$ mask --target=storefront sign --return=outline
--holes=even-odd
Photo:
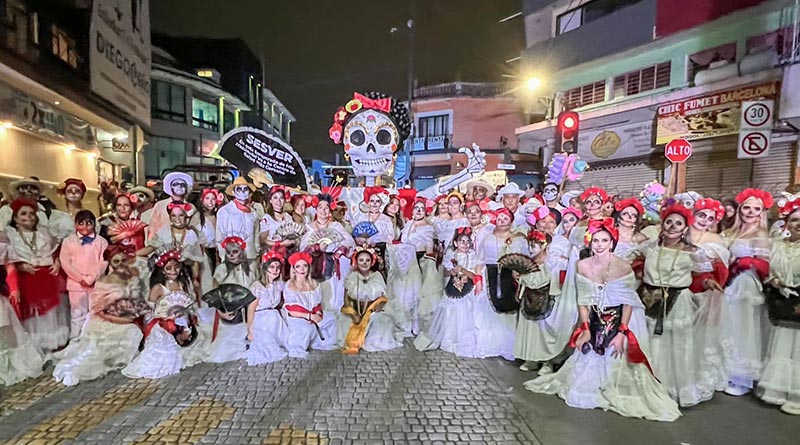
[[[92,91],[103,97],[147,126],[150,124],[150,88],[151,54],[149,0],[134,0],[127,2],[108,0],[94,0],[90,33],[90,78]]]
[[[219,143],[220,149],[220,156],[238,168],[243,175],[250,178],[256,184],[267,182],[271,182],[308,191],[310,187],[308,173],[302,160],[292,148],[281,140],[259,129],[246,127],[240,127],[225,134]]]
[[[758,99],[772,99],[776,98],[780,89],[779,82],[769,82],[690,98],[661,105],[657,108],[657,129],[656,144],[665,144],[674,139],[681,138],[688,140],[695,140],[735,134],[740,131],[740,118],[742,102]]]
[[[581,158],[587,162],[647,156],[652,150],[652,122],[638,122],[638,123],[608,126],[602,128],[582,130],[578,139],[578,152]]]

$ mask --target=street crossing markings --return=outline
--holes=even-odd
[[[44,374],[36,378],[29,379],[8,388],[0,388],[0,415],[5,416],[12,414],[16,411],[25,410],[37,402],[51,395],[64,391],[68,388],[58,383],[48,374]]]
[[[201,399],[193,403],[187,408],[160,422],[146,433],[138,437],[132,445],[146,445],[163,444],[170,445],[174,444],[191,445],[197,444],[206,434],[217,427],[224,421],[231,421],[236,409],[220,401],[209,399]]]
[[[271,431],[261,444],[266,445],[276,445],[302,443],[306,445],[326,445],[329,443],[328,439],[320,437],[319,433],[309,432],[285,423],[279,425],[277,429]]]

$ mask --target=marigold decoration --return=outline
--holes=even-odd
[[[687,227],[693,225],[694,219],[693,212],[681,204],[676,203],[668,206],[661,210],[660,217],[661,221],[664,221],[669,215],[674,214],[679,214],[685,219]]]
[[[344,108],[347,113],[354,113],[362,109],[363,105],[361,101],[357,99],[353,99],[353,100],[348,101]]]
[[[615,242],[619,240],[619,232],[615,225],[613,218],[608,217],[602,219],[589,221],[587,229],[584,235],[584,245],[589,246],[594,235],[599,231],[604,231],[610,234],[610,235]]]
[[[700,211],[709,210],[713,211],[715,216],[715,221],[720,222],[724,216],[725,212],[724,206],[718,201],[714,199],[710,198],[702,198],[697,200],[694,204],[693,209],[695,213]]]
[[[751,188],[747,188],[736,195],[735,200],[740,204],[751,198],[757,199],[761,201],[764,210],[771,208],[774,203],[774,200],[772,196],[769,192],[759,189]]]

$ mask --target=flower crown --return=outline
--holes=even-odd
[[[764,210],[769,209],[774,204],[774,200],[772,196],[769,192],[759,189],[751,188],[747,188],[736,195],[735,199],[738,204],[742,204],[748,199],[752,198],[760,200],[763,206]]]
[[[390,116],[396,124],[398,131],[400,144],[408,138],[411,128],[408,109],[403,103],[394,100],[390,97],[382,93],[376,92],[368,92],[363,95],[354,91],[352,100],[348,101],[346,105],[340,108],[335,112],[332,125],[329,129],[329,137],[336,145],[341,145],[344,139],[343,134],[343,130],[346,123],[353,115],[365,109],[370,109],[382,112]]]
[[[664,221],[669,215],[674,214],[679,214],[685,219],[687,226],[691,226],[694,222],[694,217],[692,211],[687,208],[681,204],[675,203],[668,206],[661,210],[660,215],[661,221]]]
[[[718,201],[714,199],[710,198],[703,198],[696,201],[693,207],[694,212],[697,212],[706,210],[710,210],[714,212],[716,222],[721,221],[724,215],[725,210],[722,204]]]
[[[291,266],[293,266],[299,261],[304,261],[310,265],[312,261],[311,255],[306,252],[296,252],[289,257],[288,261]]]
[[[605,231],[610,234],[610,235],[615,242],[619,240],[619,232],[615,225],[613,218],[605,217],[607,218],[590,220],[584,236],[584,244],[588,246],[590,244],[594,234],[600,231]]]
[[[630,207],[634,207],[638,213],[640,217],[644,214],[644,209],[642,205],[638,199],[632,197],[618,201],[614,205],[614,207],[617,212],[620,212],[626,208]]]
[[[155,264],[157,267],[162,268],[171,260],[174,260],[180,262],[182,258],[181,252],[175,249],[170,249],[157,254]]]
[[[371,264],[374,265],[378,260],[378,256],[375,250],[371,248],[357,248],[352,255],[351,258],[352,263],[355,264],[359,255],[363,253],[369,253],[371,260]]]

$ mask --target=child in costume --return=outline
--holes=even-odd
[[[288,334],[288,326],[280,310],[282,295],[285,284],[281,279],[283,268],[284,258],[275,251],[267,251],[261,257],[261,277],[250,285],[250,290],[258,300],[253,320],[248,325],[248,338],[250,345],[247,355],[248,365],[255,365],[273,362],[283,359],[287,356],[287,351],[284,349]]]

